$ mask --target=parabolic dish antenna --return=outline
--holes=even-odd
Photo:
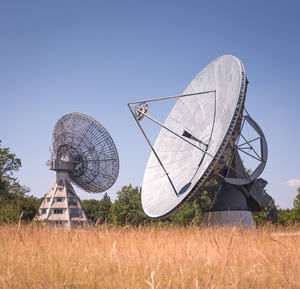
[[[58,160],[71,163],[74,168],[68,172],[72,182],[88,192],[93,193],[103,192],[111,187],[115,182],[117,178],[119,170],[119,163],[118,154],[114,142],[104,127],[96,120],[85,114],[76,112],[70,113],[62,117],[56,124],[53,134],[53,142],[54,160]]]
[[[77,112],[66,114],[56,123],[53,134],[53,152],[52,159],[47,162],[50,169],[56,171],[56,180],[49,191],[40,207],[38,215],[36,219],[52,224],[58,224],[70,227],[82,224],[88,220],[82,208],[71,182],[86,191],[92,193],[98,193],[103,192],[110,188],[115,182],[117,178],[119,170],[119,160],[117,150],[111,137],[104,127],[96,120],[85,114]]]
[[[151,217],[164,217],[173,212],[194,195],[201,192],[214,180],[235,186],[245,186],[253,183],[262,172],[265,166],[267,158],[267,147],[265,138],[262,131],[257,124],[244,109],[247,81],[243,64],[239,59],[231,55],[226,55],[216,59],[203,69],[193,80],[184,91],[182,95],[141,101],[128,104],[134,117],[152,149],[145,171],[142,188],[142,203],[145,213]],[[164,123],[160,123],[148,113],[150,102],[167,100],[173,98],[178,99]],[[145,117],[160,125],[161,130],[153,146],[142,127],[141,120]],[[244,153],[255,157],[258,163],[255,169],[250,173],[246,171],[242,164],[239,153]],[[242,129],[246,121],[258,135],[256,139],[243,140]],[[254,153],[252,144],[255,140],[259,140],[260,144],[259,152]]]

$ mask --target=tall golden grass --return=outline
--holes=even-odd
[[[57,230],[35,225],[5,225],[0,227],[0,287],[17,289],[26,288],[157,288],[276,288],[300,288],[300,236],[293,233],[297,229],[289,228],[286,234],[275,234],[270,228],[251,230],[243,230],[236,228],[211,228],[189,227],[162,228],[144,227],[137,228],[127,227],[121,228],[101,226],[83,230]]]

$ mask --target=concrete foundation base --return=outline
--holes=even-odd
[[[209,211],[204,214],[203,224],[209,226],[241,226],[254,227],[254,222],[251,211]]]

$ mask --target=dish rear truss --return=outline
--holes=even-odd
[[[53,134],[53,152],[52,169],[57,170],[67,170],[72,181],[77,185],[86,191],[94,193],[105,191],[113,185],[117,178],[119,170],[119,160],[117,151],[114,143],[108,132],[98,121],[87,115],[79,112],[74,112],[63,116],[56,124]]]

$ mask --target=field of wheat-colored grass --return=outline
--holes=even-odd
[[[236,228],[204,228],[194,227],[156,228],[146,227],[137,228],[127,227],[121,228],[101,226],[83,230],[73,230],[69,231],[57,230],[35,225],[20,226],[14,225],[0,226],[0,288],[112,288],[222,288],[300,288],[300,236],[295,233],[295,228],[286,229],[287,234],[275,234],[270,228],[251,230],[243,230]]]

